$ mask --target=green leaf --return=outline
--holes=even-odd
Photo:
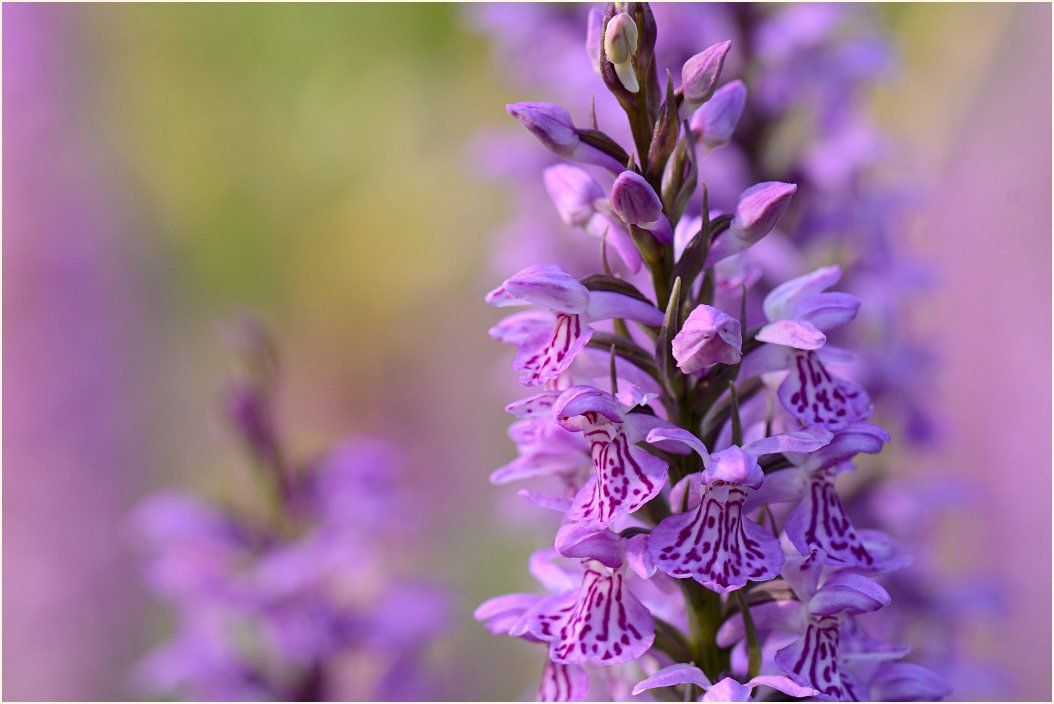
[[[579,280],[585,287],[591,291],[601,291],[612,292],[627,296],[643,302],[652,303],[632,284],[622,279],[611,276],[599,274],[592,274]]]
[[[576,130],[581,141],[596,148],[612,157],[621,163],[625,164],[629,161],[629,156],[623,148],[609,136],[600,130],[592,129],[582,129],[580,128]]]
[[[635,365],[651,376],[662,386],[662,380],[654,358],[650,354],[633,342],[621,336],[595,331],[589,341],[588,346],[608,352],[613,348],[616,355]]]
[[[680,278],[675,278],[667,305],[663,323],[656,344],[656,358],[659,363],[659,367],[667,382],[665,386],[672,396],[676,397],[674,385],[674,380],[682,380],[683,376],[677,366],[672,351],[672,339],[679,332],[680,326],[679,314],[681,282]]]

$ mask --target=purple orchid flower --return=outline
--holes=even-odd
[[[649,611],[624,585],[623,569],[612,570],[592,559],[583,562],[584,571],[581,587],[540,601],[525,615],[530,633],[537,638],[550,642],[550,659],[557,663],[578,663],[593,662],[610,665],[634,661],[649,650],[654,639],[654,621]]]
[[[735,445],[710,456],[701,441],[682,429],[654,429],[648,436],[649,441],[664,439],[680,441],[698,452],[702,458],[703,471],[699,473],[701,493],[698,505],[691,510],[664,518],[650,533],[648,544],[652,558],[659,569],[676,578],[692,578],[719,594],[741,588],[748,582],[772,579],[780,573],[784,557],[778,540],[755,522],[745,517],[743,507],[750,489],[757,489],[765,479],[756,457],[794,449],[808,451],[821,447],[829,441],[829,434],[791,434],[762,439],[741,448]]]
[[[667,422],[647,413],[628,413],[623,405],[611,394],[592,387],[578,385],[564,391],[553,406],[553,414],[558,424],[570,431],[581,432],[590,446],[595,473],[575,496],[568,518],[598,530],[606,528],[617,518],[634,512],[658,494],[664,485],[668,466],[665,461],[637,447],[636,443],[641,441],[655,428],[672,426]]]
[[[906,564],[907,557],[895,557],[891,539],[880,531],[856,529],[848,517],[834,486],[836,475],[853,467],[848,461],[858,453],[874,454],[881,451],[889,436],[885,430],[870,423],[858,422],[836,432],[828,445],[812,453],[790,452],[783,453],[795,467],[776,471],[766,477],[766,484],[753,498],[754,504],[800,501],[786,519],[785,529],[792,544],[803,554],[815,547],[823,548],[828,564],[853,566],[868,571],[885,571]]]
[[[590,290],[556,264],[537,264],[524,269],[485,296],[488,304],[499,306],[535,304],[549,309],[555,317],[551,329],[539,317],[529,318],[519,315],[508,317],[491,331],[492,337],[520,345],[512,367],[521,372],[520,381],[528,386],[537,386],[559,378],[589,341],[594,331],[587,322],[616,318],[634,320],[649,325],[661,325],[663,313],[650,304],[615,292]]]
[[[876,583],[860,575],[844,571],[824,570],[827,565],[825,551],[816,548],[809,555],[788,557],[781,574],[797,597],[798,601],[772,601],[750,608],[757,629],[774,629],[801,634],[800,638],[776,652],[775,661],[784,673],[797,684],[819,690],[821,700],[866,700],[866,687],[852,673],[841,665],[839,645],[845,615],[872,612],[887,605],[891,602],[888,593]],[[717,643],[724,648],[744,638],[746,633],[741,615],[736,615],[722,626],[717,635]]]
[[[841,275],[839,266],[826,267],[784,283],[767,295],[764,302],[764,310],[769,322],[757,333],[757,339],[775,346],[761,349],[749,372],[787,369],[791,371],[778,389],[780,403],[792,415],[807,424],[818,423],[835,430],[868,417],[873,409],[867,391],[854,382],[831,376],[821,360],[821,347],[824,356],[837,359],[841,351],[827,346],[825,331],[844,325],[852,321],[861,305],[859,299],[848,294],[823,291],[838,282]]]

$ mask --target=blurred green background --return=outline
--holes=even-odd
[[[169,483],[195,486],[216,496],[238,494],[237,447],[222,434],[216,404],[230,367],[217,327],[235,308],[253,311],[267,324],[283,352],[283,426],[297,452],[314,453],[352,432],[396,432],[412,458],[407,484],[431,496],[430,544],[422,547],[421,569],[457,593],[459,625],[433,654],[448,683],[447,699],[515,698],[533,687],[541,667],[537,649],[513,639],[492,637],[470,618],[472,608],[491,595],[535,588],[524,568],[526,556],[552,534],[500,523],[510,491],[490,487],[486,474],[512,457],[503,405],[507,359],[485,331],[499,316],[481,298],[500,279],[487,267],[510,196],[472,169],[466,143],[483,128],[509,125],[504,103],[545,97],[524,94],[493,64],[487,41],[466,28],[464,7],[441,4],[262,5],[110,4],[75,6],[4,5],[4,312],[7,341],[4,350],[4,680],[6,699],[115,699],[142,696],[127,689],[130,664],[164,633],[164,620],[138,585],[124,518],[140,496]],[[1049,87],[1050,34],[1031,30],[1036,18],[1019,7],[899,5],[880,8],[903,52],[902,78],[875,95],[876,110],[886,126],[919,143],[933,176],[953,163],[986,90],[1002,80],[1008,58],[1033,65],[1020,46],[1038,46]],[[95,215],[84,235],[44,216],[77,218],[78,203]],[[1029,663],[1016,671],[1039,698],[1050,682]],[[1027,602],[1047,609],[1042,582]],[[73,403],[62,394],[84,387]],[[1036,280],[1049,286],[1049,267]]]

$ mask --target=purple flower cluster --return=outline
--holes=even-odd
[[[837,475],[853,469],[857,455],[879,453],[891,436],[869,420],[874,408],[853,353],[829,342],[867,343],[844,332],[868,306],[837,287],[845,273],[890,271],[882,227],[857,242],[856,229],[873,207],[859,173],[871,153],[854,147],[849,95],[855,82],[882,63],[872,44],[847,42],[837,57],[828,56],[826,40],[841,11],[797,8],[768,17],[726,8],[730,34],[677,59],[656,40],[669,26],[677,51],[691,34],[688,22],[664,24],[646,3],[613,3],[586,18],[583,63],[606,88],[577,119],[561,105],[539,102],[511,104],[506,110],[560,163],[536,170],[563,226],[532,225],[540,259],[560,250],[544,240],[572,228],[592,238],[592,245],[559,263],[530,263],[487,295],[490,305],[528,307],[501,320],[489,333],[516,350],[512,366],[532,394],[507,406],[519,457],[490,476],[494,484],[529,479],[540,485],[520,496],[563,515],[552,545],[531,557],[530,568],[549,594],[509,594],[483,603],[475,614],[490,631],[545,644],[548,651],[538,695],[541,700],[623,699],[659,687],[661,699],[747,700],[758,685],[820,700],[935,699],[949,694],[942,676],[904,659],[909,647],[875,639],[859,617],[888,608],[892,597],[877,580],[910,562],[887,533],[855,524],[835,488]],[[725,66],[742,66],[735,39],[744,32],[759,42],[759,111],[745,121],[749,84],[726,79]],[[810,138],[783,150],[768,130],[800,103],[816,111],[801,118]],[[579,106],[590,89],[562,64],[558,70]],[[536,43],[550,36],[548,25],[538,21],[524,35]]]
[[[404,553],[405,521],[394,518],[404,501],[397,484],[400,460],[395,444],[380,438],[352,437],[310,462],[294,463],[288,458],[276,426],[273,401],[277,361],[272,346],[257,327],[246,322],[233,329],[246,371],[228,389],[227,415],[260,473],[258,485],[270,491],[266,506],[224,506],[187,492],[171,490],[149,497],[135,511],[132,527],[145,554],[144,575],[148,587],[172,609],[175,634],[141,661],[136,675],[142,690],[196,700],[251,700],[414,699],[433,691],[421,658],[430,640],[447,629],[449,595],[434,585],[396,576],[392,555]]]

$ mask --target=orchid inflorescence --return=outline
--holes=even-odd
[[[434,693],[433,681],[422,660],[431,641],[445,630],[450,597],[439,585],[402,575],[393,555],[409,554],[404,543],[413,536],[408,521],[394,516],[410,502],[397,483],[402,462],[396,443],[380,436],[352,436],[308,461],[295,461],[290,455],[276,418],[277,353],[260,326],[246,317],[227,328],[241,364],[225,395],[224,414],[230,431],[240,439],[255,471],[253,478],[267,496],[222,504],[187,491],[166,490],[144,499],[133,516],[133,529],[145,555],[144,574],[147,587],[173,610],[175,633],[145,657],[135,675],[141,690],[191,700],[234,701],[268,700],[321,701],[337,699],[414,699]]]
[[[549,594],[506,594],[483,603],[474,614],[490,631],[544,644],[547,650],[538,696],[545,701],[578,701],[591,695],[621,699],[646,692],[668,700],[746,701],[756,688],[824,700],[937,699],[950,691],[940,674],[903,659],[909,648],[873,639],[860,616],[890,607],[891,597],[876,579],[910,562],[886,533],[856,526],[835,489],[837,475],[853,469],[856,456],[880,452],[891,436],[869,420],[874,408],[867,390],[845,371],[855,355],[828,342],[856,319],[862,300],[837,288],[844,272],[831,258],[773,282],[773,273],[802,261],[800,254],[783,267],[771,264],[791,242],[780,230],[796,198],[812,204],[821,189],[808,179],[802,184],[766,179],[743,188],[725,211],[710,202],[721,172],[702,180],[707,163],[730,142],[748,99],[748,85],[739,79],[720,84],[724,65],[737,49],[732,41],[719,41],[675,67],[659,66],[655,15],[646,3],[614,3],[590,12],[582,58],[597,72],[629,124],[626,145],[602,129],[595,101],[588,117],[574,118],[563,106],[539,101],[511,104],[506,109],[545,149],[564,160],[543,170],[543,184],[564,224],[596,239],[591,263],[537,263],[524,267],[485,296],[495,306],[529,306],[497,322],[489,334],[516,349],[512,366],[531,395],[507,406],[519,457],[492,474],[494,484],[525,480],[550,483],[548,491],[521,490],[521,497],[564,516],[551,546],[532,555],[529,568]],[[795,212],[794,226],[806,228],[815,209]],[[778,92],[765,82],[768,105],[778,105]],[[743,156],[763,160],[760,149]]]

